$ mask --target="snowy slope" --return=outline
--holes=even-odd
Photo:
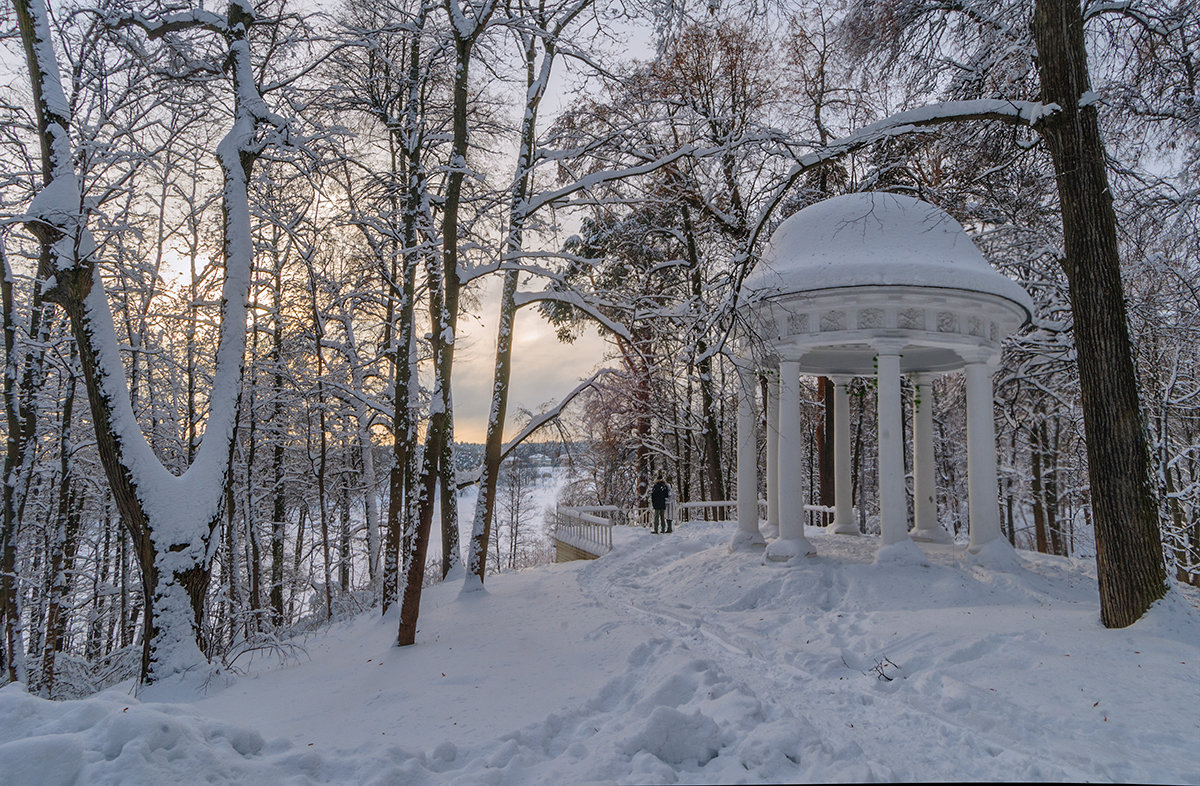
[[[893,780],[991,780],[1200,782],[1200,619],[1194,594],[1173,593],[1133,628],[1111,632],[1099,626],[1095,582],[1089,564],[1024,553],[1016,566],[966,557],[954,547],[922,545],[928,565],[874,564],[875,540],[808,533],[820,555],[793,569],[727,551],[731,525],[688,524],[672,537],[620,530],[614,553],[602,559],[492,577],[487,592],[459,600],[454,585],[427,589],[418,647],[391,647],[396,621],[367,614],[307,640],[304,655],[286,663],[264,658],[230,683],[218,677],[200,699],[178,684],[159,686],[136,698],[115,689],[85,701],[48,703],[12,685],[0,691],[0,783],[585,783],[694,783]]]

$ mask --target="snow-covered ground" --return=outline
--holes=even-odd
[[[164,684],[131,697],[127,686],[83,701],[46,702],[10,685],[0,691],[0,783],[113,783],[698,783],[901,780],[1200,782],[1200,620],[1195,593],[1174,592],[1133,628],[1109,631],[1099,625],[1096,584],[1089,563],[1023,553],[1018,563],[968,557],[955,547],[922,545],[928,564],[873,563],[877,540],[808,533],[820,555],[794,567],[763,563],[760,555],[728,552],[731,525],[687,524],[671,536],[621,529],[613,553],[597,561],[557,565],[490,578],[487,591],[459,599],[457,585],[427,589],[417,647],[392,647],[396,620],[368,613],[307,639],[303,654],[286,662],[264,657],[235,677],[215,677],[199,697],[191,685]]]

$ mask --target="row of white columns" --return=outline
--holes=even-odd
[[[901,341],[881,341],[877,345],[877,404],[880,523],[883,548],[908,539],[949,543],[950,536],[937,522],[932,410],[932,375],[913,374],[915,389],[913,413],[914,527],[908,528],[901,393]],[[777,375],[769,379],[766,405],[767,415],[767,535],[776,539],[767,547],[767,558],[781,561],[816,553],[804,534],[805,515],[800,481],[803,456],[803,439],[800,409],[800,362],[782,360]],[[973,550],[1001,536],[997,489],[997,474],[990,353],[984,349],[964,354],[967,397],[969,549]],[[737,467],[738,529],[731,546],[735,549],[766,544],[759,526],[757,460],[756,371],[747,365],[739,368],[741,387],[738,410]],[[829,532],[857,535],[851,504],[849,404],[847,386],[854,377],[830,374],[833,390],[835,513]]]

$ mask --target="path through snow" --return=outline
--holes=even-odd
[[[729,525],[695,523],[669,536],[620,529],[614,553],[594,562],[554,566],[491,578],[487,592],[460,600],[450,585],[427,590],[418,647],[393,648],[395,621],[367,614],[307,640],[305,656],[288,664],[262,660],[228,685],[198,699],[188,686],[159,686],[135,699],[118,689],[81,702],[46,703],[10,686],[0,691],[0,783],[160,783],[174,781],[316,783],[690,783],[903,780],[980,780],[1200,782],[1195,745],[1200,736],[1200,617],[1183,592],[1174,593],[1133,628],[1108,632],[1098,622],[1095,582],[1089,564],[1023,553],[1019,562],[968,557],[958,548],[923,544],[925,564],[875,563],[876,540],[808,533],[820,555],[795,567],[763,563],[761,555],[728,553]]]

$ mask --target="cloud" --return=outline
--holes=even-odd
[[[530,306],[519,311],[514,328],[513,360],[505,435],[510,438],[521,428],[520,409],[525,408],[537,412],[558,401],[603,363],[607,344],[595,330],[588,330],[572,344],[562,344],[557,340],[554,329]],[[498,299],[493,287],[487,287],[480,295],[480,318],[459,319],[459,347],[456,352],[454,373],[455,433],[457,442],[484,442],[493,381]]]

